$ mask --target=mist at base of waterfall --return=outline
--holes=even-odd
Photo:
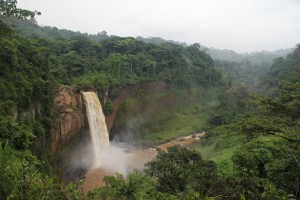
[[[127,175],[129,171],[128,154],[126,153],[126,149],[123,147],[114,146],[118,144],[110,144],[112,145],[108,146],[101,151],[100,156],[100,166],[96,166],[106,171],[112,172],[114,173],[116,172],[122,174],[126,176]]]
[[[125,176],[132,170],[135,164],[134,154],[131,153],[135,148],[127,143],[115,142],[110,143],[107,129],[105,121],[105,117],[102,110],[101,104],[96,93],[94,92],[82,92],[86,109],[86,113],[88,121],[89,127],[89,136],[85,136],[86,140],[79,141],[78,147],[73,148],[73,154],[69,153],[66,160],[67,160],[66,165],[67,172],[71,172],[70,175],[75,174],[79,170],[83,170],[86,172],[99,168],[107,172],[123,174]],[[130,138],[125,141],[134,141]],[[127,137],[132,134],[126,134]]]
[[[130,158],[131,152],[135,150],[135,147],[124,143],[117,143],[113,142],[108,146],[102,149],[98,156],[99,156],[99,163],[97,166],[94,161],[95,158],[93,144],[88,134],[84,135],[86,136],[80,138],[72,144],[71,144],[63,150],[56,157],[53,162],[55,162],[55,165],[59,171],[58,172],[63,178],[65,183],[67,183],[81,179],[85,177],[86,173],[92,170],[99,168],[104,171],[110,172],[110,174],[120,173],[125,176],[131,171],[134,164]]]

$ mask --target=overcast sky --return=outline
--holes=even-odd
[[[42,12],[42,15],[37,17],[37,21],[41,25],[54,26],[61,29],[66,29],[94,34],[105,30],[109,35],[128,36],[158,37],[188,43],[188,44],[199,43],[208,47],[213,47],[221,49],[230,49],[240,52],[245,52],[267,50],[272,50],[293,47],[300,42],[300,0],[18,0],[18,7]]]

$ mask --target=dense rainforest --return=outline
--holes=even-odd
[[[237,62],[214,60],[197,44],[187,46],[165,41],[153,42],[138,38],[109,36],[104,32],[92,35],[49,27],[39,27],[33,17],[41,13],[20,9],[16,11],[16,1],[1,1],[0,20],[0,168],[0,199],[300,199],[300,151],[299,147],[300,113],[300,44],[286,57],[275,58],[271,65],[256,64],[249,61]],[[169,148],[167,152],[160,151],[157,158],[147,164],[144,171],[133,171],[126,177],[120,174],[105,177],[106,187],[96,189],[88,193],[81,191],[82,180],[65,185],[57,174],[53,173],[47,149],[50,137],[51,123],[56,114],[54,110],[53,95],[60,85],[71,85],[79,91],[96,90],[102,103],[104,97],[113,98],[124,88],[142,84],[148,82],[163,83],[167,89],[150,93],[142,89],[127,99],[124,103],[115,132],[117,139],[121,139],[130,132],[132,138],[141,144],[150,146],[179,136],[189,134],[200,129],[205,129],[207,135],[189,149],[177,146]],[[106,114],[112,112],[114,108],[109,100],[103,105]],[[143,118],[134,122],[134,126],[127,127],[126,120],[132,121],[138,118]],[[144,105],[150,105],[152,109],[146,109]]]

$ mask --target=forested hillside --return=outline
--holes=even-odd
[[[3,64],[1,81],[2,93],[1,99],[3,106],[9,108],[12,116],[19,112],[18,120],[25,120],[30,129],[38,136],[49,135],[50,124],[53,114],[52,95],[59,84],[73,85],[78,91],[93,89],[98,91],[101,99],[107,94],[109,96],[117,94],[120,88],[141,82],[150,81],[163,81],[170,87],[181,89],[212,87],[220,87],[225,84],[219,71],[213,67],[213,60],[204,52],[200,50],[200,46],[196,44],[188,47],[167,43],[156,45],[136,40],[132,38],[123,38],[115,36],[99,42],[89,39],[88,35],[46,27],[42,28],[30,21],[19,20],[12,18],[4,18],[15,30],[10,29],[3,23],[12,33],[4,33],[1,46],[6,57],[1,60]],[[176,113],[172,112],[166,116],[174,118]],[[200,129],[199,125],[193,129]],[[31,111],[35,116],[29,115]],[[33,123],[36,119],[38,123]]]
[[[221,73],[213,67],[213,60],[204,52],[200,50],[200,46],[196,44],[188,47],[167,43],[156,45],[136,40],[132,38],[111,37],[99,42],[91,39],[86,35],[65,31],[60,31],[56,34],[56,29],[47,27],[43,28],[36,25],[33,20],[29,21],[20,20],[2,17],[6,22],[1,21],[1,105],[1,144],[4,148],[3,153],[8,152],[11,157],[2,157],[4,166],[1,168],[4,170],[16,161],[13,161],[14,151],[19,152],[32,146],[38,152],[47,147],[47,141],[50,137],[51,120],[55,114],[53,108],[53,95],[59,84],[67,84],[76,87],[78,91],[92,89],[98,91],[100,96],[105,94],[112,95],[117,93],[119,89],[125,86],[147,81],[163,81],[170,87],[178,88],[203,87],[219,86],[223,85]],[[5,196],[13,193],[24,184],[29,184],[29,187],[35,187],[25,180],[18,184],[11,181],[10,190],[0,192]],[[43,143],[38,148],[29,144],[34,141],[36,137]],[[8,171],[3,171],[2,175],[4,176],[2,180],[6,180]],[[19,162],[28,162],[27,157]],[[15,174],[16,179],[19,175]]]
[[[0,1],[0,168],[0,199],[300,199],[300,151],[299,147],[300,113],[300,44],[285,58],[276,58],[270,66],[254,64],[247,61],[239,63],[212,59],[198,44],[187,46],[158,40],[145,42],[140,38],[109,36],[104,32],[92,35],[49,27],[39,27],[33,17],[40,12],[16,9],[16,1]],[[110,99],[103,106],[107,115],[114,109],[110,100],[125,91],[129,93],[121,107],[115,129],[116,138],[121,139],[129,135],[141,145],[151,146],[179,136],[190,134],[204,128],[207,134],[200,142],[192,145],[189,149],[176,146],[169,148],[167,152],[159,151],[157,158],[147,164],[144,171],[133,171],[126,177],[119,174],[105,178],[106,187],[96,189],[88,193],[82,191],[82,181],[75,181],[66,186],[57,174],[53,174],[52,168],[47,150],[50,136],[51,122],[57,114],[54,110],[53,95],[61,84],[74,86],[78,92],[92,90],[97,92],[100,99],[104,104],[104,97]]]
[[[208,159],[216,162],[221,173],[227,176],[234,176],[243,181],[244,187],[254,187],[248,190],[246,199],[259,198],[267,199],[282,198],[294,198],[299,199],[298,193],[299,189],[297,182],[299,178],[299,171],[300,167],[299,162],[299,102],[299,78],[300,60],[297,55],[299,50],[299,44],[295,50],[285,58],[275,59],[268,73],[262,79],[260,84],[261,88],[261,93],[253,92],[244,86],[234,86],[228,90],[221,100],[214,117],[210,118],[210,123],[216,127],[211,130],[211,135],[202,141],[200,146],[196,148]],[[258,195],[263,191],[262,196]],[[298,77],[297,81],[294,77]]]
[[[285,58],[279,57],[281,58],[274,59],[273,63],[269,71],[265,77],[263,82],[267,87],[267,89],[269,89],[278,87],[278,82],[279,84],[280,80],[285,80],[294,83],[299,82],[300,72],[299,62],[300,56],[300,45],[298,44],[296,49]]]
[[[220,60],[238,62],[249,61],[255,64],[266,64],[270,65],[272,63],[273,59],[280,57],[284,57],[288,54],[292,52],[293,52],[294,48],[285,49],[281,49],[273,51],[263,51],[259,52],[243,53],[236,53],[235,51],[226,49],[222,50],[217,49],[213,48],[207,49],[209,54],[213,59]]]

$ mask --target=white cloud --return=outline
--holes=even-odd
[[[111,34],[123,36],[155,36],[190,43],[200,43],[209,47],[223,48],[232,49],[240,52],[260,50],[265,49],[270,50],[291,47],[300,42],[299,40],[300,30],[300,1],[296,0],[211,0],[112,0],[108,1],[100,0],[24,0],[19,1],[19,7],[42,11],[42,15],[36,19],[40,24],[54,26],[71,30],[92,33],[100,32],[104,30]]]

